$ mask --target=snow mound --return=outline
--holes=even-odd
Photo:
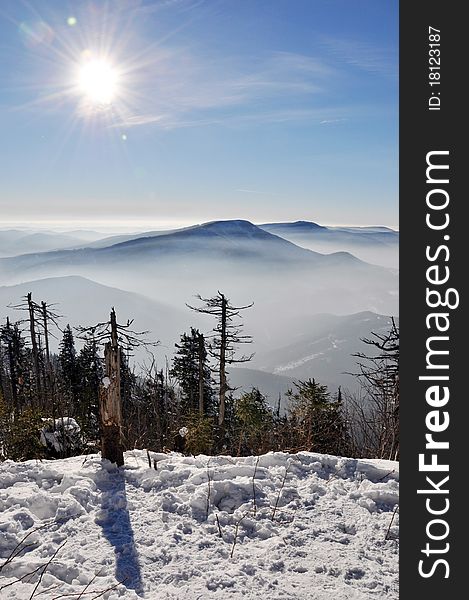
[[[45,600],[69,595],[131,600],[140,598],[170,600],[250,599],[258,596],[274,600],[398,598],[398,462],[350,459],[312,453],[271,453],[257,457],[233,458],[150,453],[157,470],[149,467],[146,451],[134,450],[125,454],[126,466],[119,469],[95,454],[54,461],[3,462],[0,466],[0,599],[27,599],[33,592]]]

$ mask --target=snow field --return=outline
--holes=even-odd
[[[109,600],[145,598],[155,600],[267,599],[272,600],[338,600],[398,598],[398,462],[349,459],[311,453],[271,453],[258,457],[187,457],[177,454],[152,454],[158,469],[149,468],[146,451],[134,450],[125,454],[125,467],[118,469],[95,454],[54,461],[3,462],[0,466],[0,568],[0,598],[24,600],[31,597],[45,600],[65,597],[71,600],[101,598]]]

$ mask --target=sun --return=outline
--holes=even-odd
[[[81,65],[78,72],[78,88],[88,102],[98,107],[111,105],[117,96],[119,79],[118,71],[107,59],[91,58]]]

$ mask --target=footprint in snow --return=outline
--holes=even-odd
[[[352,569],[348,569],[344,576],[345,580],[357,580],[361,579],[365,576],[365,572],[363,569],[359,568],[350,568]]]

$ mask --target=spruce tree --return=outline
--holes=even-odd
[[[180,338],[180,342],[175,344],[177,351],[173,360],[173,364],[170,374],[178,382],[181,395],[181,412],[186,415],[197,411],[201,416],[213,414],[213,393],[211,371],[209,367],[204,335],[197,329],[191,328],[190,335],[183,333]]]
[[[85,342],[77,358],[77,364],[79,375],[80,418],[81,426],[87,440],[97,440],[99,435],[98,424],[98,415],[99,393],[100,385],[103,377],[102,362],[99,356],[99,349],[96,341],[91,338]]]
[[[78,402],[79,394],[79,381],[78,362],[73,333],[70,325],[67,325],[63,332],[63,337],[59,346],[59,354],[58,358],[60,370],[60,389],[63,402],[67,406],[67,410],[72,414],[79,412]]]
[[[245,454],[258,454],[263,451],[267,451],[269,447],[270,435],[274,420],[272,411],[267,404],[266,398],[257,388],[253,388],[250,392],[246,392],[235,402],[235,415],[238,427],[238,447],[237,451],[238,455]]]
[[[290,409],[290,424],[296,431],[296,447],[311,451],[332,454],[339,454],[343,447],[345,426],[342,411],[342,401],[333,401],[327,387],[318,383],[313,379],[295,383],[296,391],[290,390],[286,393],[291,402]]]
[[[31,359],[30,352],[26,346],[21,330],[18,323],[13,323],[13,325],[7,317],[6,323],[0,330],[0,339],[2,343],[2,356],[4,379],[2,383],[4,399],[9,405],[11,410],[18,414],[30,400],[32,392],[31,383],[32,364]]]
[[[131,438],[131,434],[133,427],[133,420],[135,409],[135,400],[136,377],[131,368],[130,369],[129,358],[124,352],[120,352],[120,391],[122,408],[123,422],[123,436],[128,443]]]

